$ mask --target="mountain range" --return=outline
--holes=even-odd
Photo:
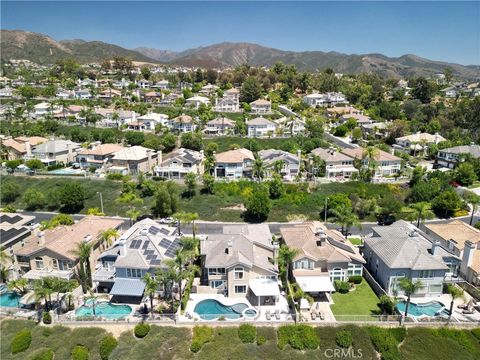
[[[374,73],[384,76],[396,77],[417,76],[428,76],[441,72],[446,68],[452,69],[454,75],[463,78],[480,78],[480,65],[474,65],[466,66],[458,64],[430,60],[409,54],[398,57],[390,57],[380,54],[367,54],[359,55],[334,52],[310,51],[298,52],[281,50],[250,43],[222,43],[178,52],[142,47],[129,49],[99,41],[69,40],[57,41],[46,35],[18,30],[1,30],[1,40],[0,44],[2,60],[19,59],[26,59],[41,64],[50,64],[60,59],[72,57],[83,63],[99,61],[105,58],[110,58],[116,55],[128,57],[134,61],[143,62],[172,64],[193,67],[218,68],[228,68],[247,63],[254,66],[270,66],[279,61],[289,64],[294,64],[301,70],[314,71],[318,69],[332,68],[339,73]]]

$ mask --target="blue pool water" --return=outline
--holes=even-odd
[[[0,295],[0,306],[5,307],[20,307],[20,303],[21,295],[18,294],[14,292],[5,292],[1,294]]]
[[[49,172],[50,174],[67,175],[75,175],[84,174],[84,170],[68,168],[63,168],[65,169],[59,169],[53,170]]]
[[[108,319],[117,319],[127,317],[132,312],[132,308],[128,305],[118,305],[112,304],[108,302],[100,302],[95,307],[95,315],[98,317],[102,317]],[[76,317],[88,316],[93,316],[93,306],[84,306],[79,307],[75,312]]]
[[[427,303],[422,304],[418,304],[410,303],[408,310],[408,315],[417,316],[425,315],[430,316],[434,316],[444,308],[443,304],[437,301],[432,301]],[[406,303],[407,302],[403,301],[398,303],[396,307],[403,314],[405,311]]]
[[[201,319],[208,320],[213,320],[218,318],[222,316],[228,319],[239,319],[242,315],[243,311],[248,308],[248,304],[240,303],[229,306],[224,305],[218,301],[213,299],[207,299],[201,301],[197,303],[193,311],[198,314]]]

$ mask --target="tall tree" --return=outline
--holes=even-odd
[[[145,283],[145,295],[149,297],[150,301],[150,311],[152,318],[153,316],[153,301],[156,291],[157,293],[158,287],[158,281],[153,277],[151,275],[148,271],[143,278],[143,282]]]
[[[340,207],[331,209],[332,216],[331,220],[336,224],[340,225],[343,234],[347,239],[349,228],[353,226],[357,226],[361,227],[361,224],[359,220],[357,215],[353,213],[352,209],[349,207]]]
[[[448,321],[450,321],[453,312],[453,308],[455,299],[460,297],[463,296],[464,292],[463,290],[458,287],[454,284],[448,284],[447,287],[447,293],[451,296],[451,300],[449,312]]]
[[[420,226],[420,222],[424,222],[426,219],[433,218],[435,214],[431,211],[431,207],[430,203],[426,202],[420,202],[418,203],[413,204],[409,207],[413,210],[412,213],[412,218],[416,220],[417,221],[417,225],[415,226],[419,227]]]
[[[281,245],[278,255],[278,262],[281,267],[285,270],[285,280],[288,281],[290,274],[290,268],[291,264],[296,256],[298,255],[298,249],[289,248],[287,245]]]
[[[411,299],[411,295],[415,294],[423,285],[423,283],[419,280],[413,282],[412,279],[408,278],[401,278],[398,282],[398,286],[403,292],[406,297],[407,295],[407,300],[405,308],[405,314],[404,312],[405,319],[408,315],[408,310],[410,303]]]
[[[73,254],[79,258],[79,274],[80,282],[82,286],[82,291],[87,294],[87,289],[92,287],[92,277],[91,270],[90,257],[93,247],[91,243],[82,242],[77,245],[77,248],[72,251]]]

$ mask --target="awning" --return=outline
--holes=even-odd
[[[47,277],[56,277],[68,280],[72,278],[74,274],[72,270],[30,270],[22,276],[24,278],[30,280],[36,280],[41,279]]]
[[[276,296],[280,295],[280,290],[277,281],[270,279],[251,279],[249,282],[249,286],[253,293],[257,296]]]
[[[140,279],[121,278],[117,278],[110,292],[110,295],[127,296],[141,297],[143,294],[145,286],[145,283]]]
[[[296,281],[300,286],[303,291],[308,292],[326,292],[335,291],[334,287],[331,282],[328,276],[296,276]]]

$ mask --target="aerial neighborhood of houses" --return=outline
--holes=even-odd
[[[101,63],[75,64],[73,72],[62,62],[48,66],[25,61],[6,63],[0,81],[0,147],[2,186],[0,221],[1,235],[1,314],[32,317],[40,310],[57,322],[100,320],[137,322],[150,320],[192,323],[205,321],[324,322],[376,321],[417,323],[430,321],[463,323],[480,321],[480,226],[478,207],[480,203],[479,82],[433,76],[426,78],[383,79],[371,74],[356,75],[338,74],[329,69],[311,74],[280,64],[270,67],[240,67],[232,69],[207,69],[139,63],[118,59]]]

